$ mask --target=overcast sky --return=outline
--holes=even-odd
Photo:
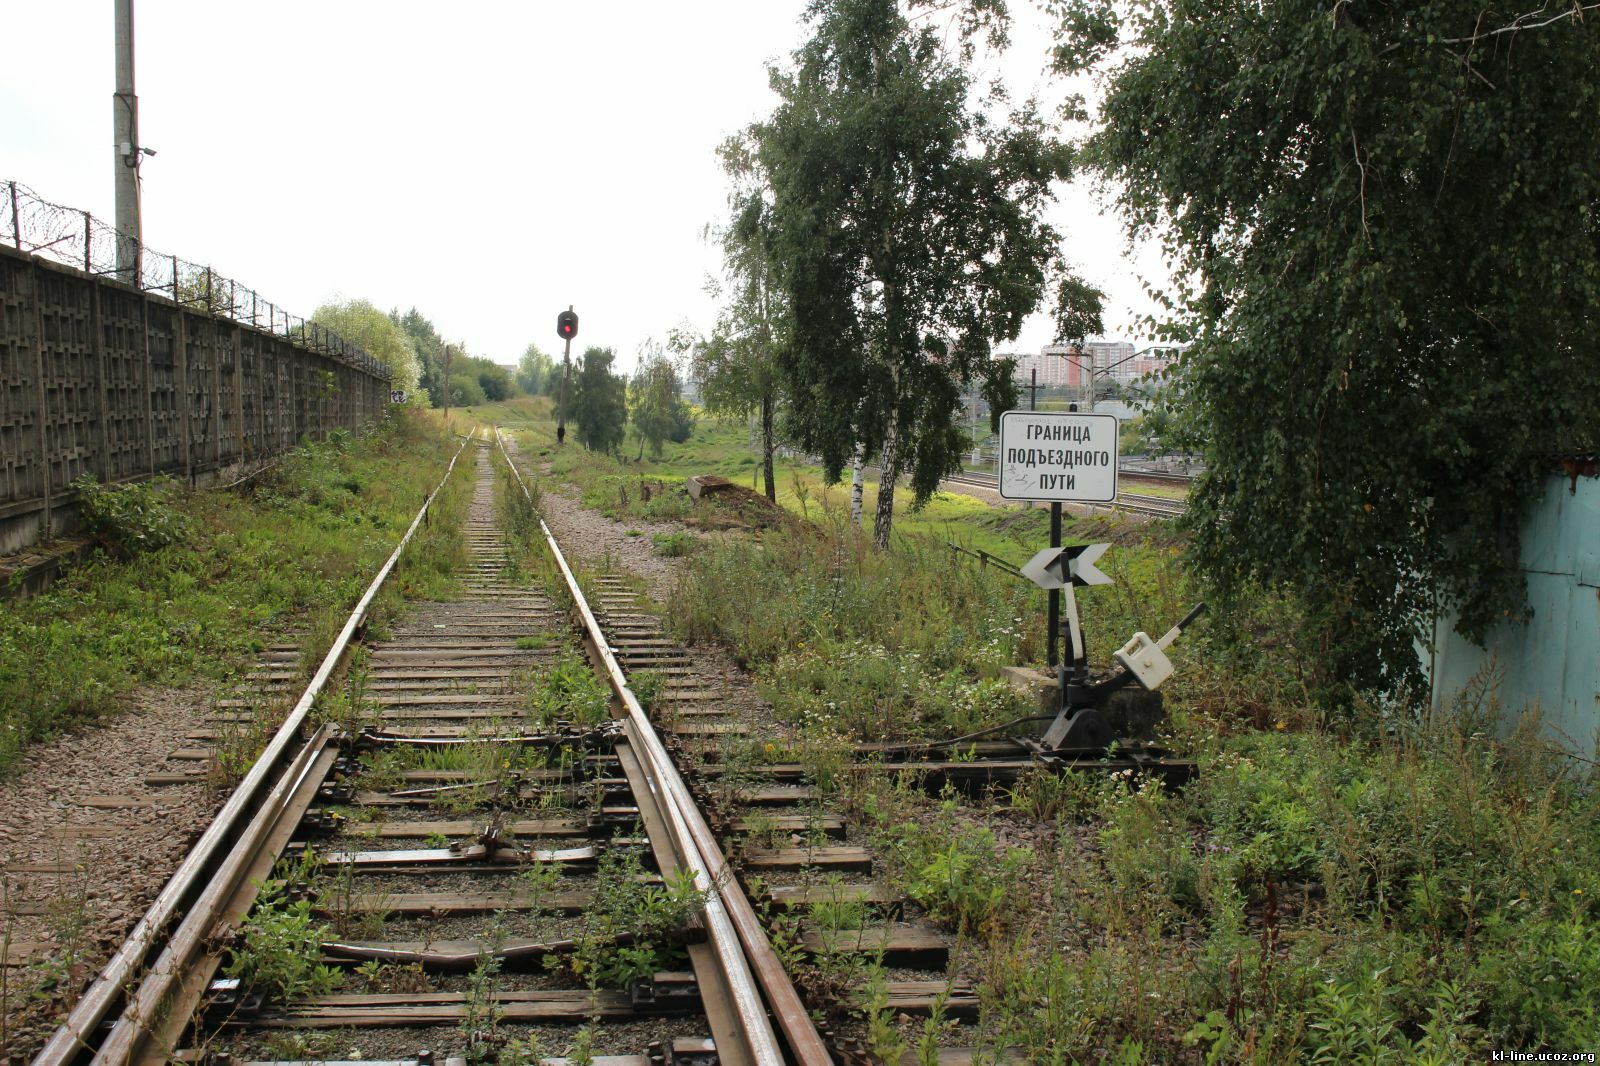
[[[620,0],[610,3],[293,0],[250,4],[195,0],[136,0],[137,83],[142,143],[159,154],[143,166],[144,234],[149,247],[212,266],[299,315],[332,298],[365,297],[384,309],[418,307],[448,339],[502,362],[515,362],[529,341],[558,354],[554,316],[571,303],[580,315],[579,345],[611,345],[629,366],[641,342],[682,322],[707,330],[717,309],[702,287],[719,262],[701,231],[724,212],[726,188],[713,151],[724,138],[772,110],[766,64],[786,57],[803,39],[802,0]],[[0,178],[22,181],[46,198],[112,219],[112,0],[52,0],[6,6],[6,58],[0,65]],[[1079,270],[1108,291],[1108,334],[1131,339],[1133,318],[1148,310],[1136,279],[1161,269],[1149,249],[1132,258],[1119,226],[1084,188],[1065,189],[1053,217]],[[1049,33],[1021,2],[1012,52],[984,62],[1020,92],[1059,96],[1062,87],[1044,74]],[[1049,321],[1036,315],[1012,349],[1033,350],[1051,340]]]

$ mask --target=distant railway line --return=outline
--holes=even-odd
[[[1184,513],[1186,509],[1183,501],[1179,499],[1119,491],[1116,502],[1108,506],[1131,513],[1157,517],[1175,517]],[[1156,474],[1124,471],[1121,475],[1122,481],[1155,481],[1163,483],[1180,483],[1187,484],[1190,479],[1187,475]],[[946,477],[944,481],[994,490],[995,486],[994,476],[965,473]]]

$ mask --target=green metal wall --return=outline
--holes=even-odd
[[[1455,633],[1449,620],[1438,623],[1433,668],[1433,703],[1436,711],[1450,705],[1462,688],[1492,661],[1500,677],[1498,695],[1506,729],[1512,725],[1523,710],[1537,705],[1542,714],[1545,734],[1561,747],[1590,759],[1595,758],[1600,727],[1600,476],[1579,476],[1575,481],[1564,474],[1549,477],[1543,499],[1530,510],[1522,529],[1522,564],[1532,616],[1528,622],[1506,623],[1490,633],[1486,648],[1478,648]]]

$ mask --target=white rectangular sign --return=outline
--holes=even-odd
[[[1104,414],[1019,411],[1004,412],[1000,419],[999,494],[1004,499],[1044,502],[1113,502],[1117,497],[1119,422],[1114,415]]]

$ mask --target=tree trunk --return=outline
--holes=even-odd
[[[765,494],[769,501],[776,503],[776,493],[774,463],[774,406],[771,392],[762,394],[761,401],[762,463],[765,486]]]
[[[852,461],[852,477],[850,509],[852,524],[859,529],[862,517],[864,489],[864,470],[866,455],[864,444],[858,446]]]
[[[894,492],[899,470],[898,437],[898,401],[890,411],[880,458],[880,481],[876,501],[873,537],[874,547],[879,550],[887,550],[893,520]]]

